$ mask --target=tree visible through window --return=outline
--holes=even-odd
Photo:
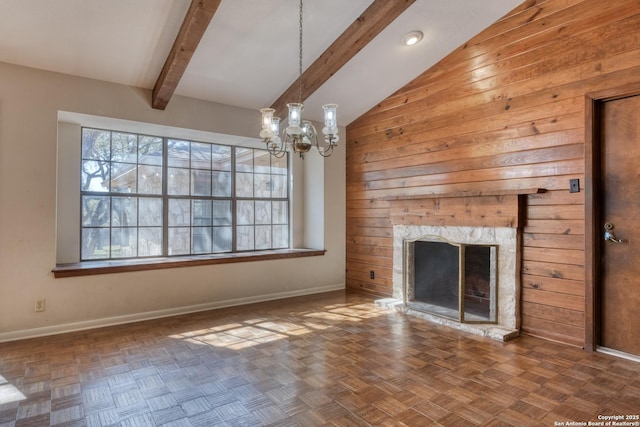
[[[82,128],[81,202],[81,260],[155,257],[289,248],[289,227],[288,170],[287,157],[276,159],[263,150],[88,128]]]

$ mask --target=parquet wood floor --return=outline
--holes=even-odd
[[[322,426],[478,426],[556,426],[560,423],[598,421],[598,415],[635,415],[640,413],[640,364],[526,336],[504,344],[445,328],[425,321],[375,307],[371,296],[354,293],[334,292],[325,294],[283,300],[36,339],[0,344],[0,426]]]

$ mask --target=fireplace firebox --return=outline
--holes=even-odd
[[[405,241],[406,267],[406,303],[409,308],[465,323],[497,323],[497,245],[451,243],[443,239],[434,237],[412,241]]]

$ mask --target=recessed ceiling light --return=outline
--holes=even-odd
[[[403,43],[408,46],[411,46],[416,44],[421,41],[423,37],[423,33],[420,31],[416,30],[410,32],[403,37]]]

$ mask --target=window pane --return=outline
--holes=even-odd
[[[255,249],[271,249],[271,226],[261,225],[263,226],[255,226]]]
[[[132,257],[137,255],[137,242],[138,238],[137,233],[137,228],[112,228],[111,237],[111,258],[123,258]]]
[[[162,240],[162,227],[143,227],[138,229],[139,238],[138,251],[138,256],[142,257],[147,256],[161,256],[163,243]]]
[[[110,224],[110,196],[82,196],[82,226],[103,227],[108,227]]]
[[[232,225],[231,201],[213,201],[213,225]]]
[[[169,226],[190,226],[191,210],[191,204],[189,200],[177,199],[169,199],[169,219],[168,217]]]
[[[273,228],[273,243],[272,241],[273,248],[289,248],[288,226],[284,225],[274,225]]]
[[[110,163],[105,161],[86,161],[82,161],[82,168],[81,187],[82,191],[94,191],[107,192],[109,191],[110,169]]]
[[[85,260],[96,259],[109,258],[109,247],[110,243],[109,234],[109,228],[83,228],[82,231],[81,259]]]
[[[82,129],[82,159],[107,160],[111,158],[110,136],[111,132],[107,131],[85,128]]]
[[[254,250],[254,226],[237,226],[237,248],[239,251],[248,250]]]
[[[191,226],[209,226],[212,222],[211,201],[197,200],[192,200],[192,210],[193,216]]]
[[[162,165],[163,161],[162,157],[163,153],[163,139],[159,137],[144,136],[140,136],[138,154],[138,163],[143,164],[158,165]]]
[[[250,224],[254,224],[254,201],[237,201],[237,224],[241,225]]]
[[[273,201],[272,204],[272,224],[288,224],[288,203],[283,201]]]
[[[192,238],[192,253],[197,254],[207,253],[211,253],[212,249],[212,227],[193,227],[192,229],[193,233]]]
[[[272,175],[271,179],[273,184],[271,197],[276,198],[287,198],[288,191],[287,180],[287,175]]]
[[[231,147],[227,146],[213,145],[212,148],[212,169],[219,171],[231,171]]]
[[[179,228],[169,228],[168,233],[169,244],[168,251],[168,255],[184,255],[190,253],[190,228],[186,227]]]
[[[131,227],[137,225],[137,203],[138,199],[133,197],[112,197],[112,213],[111,215],[113,227]]]
[[[270,175],[260,174],[256,174],[254,177],[255,188],[254,186],[255,197],[260,198],[271,198],[271,189],[273,185]]]
[[[169,195],[189,195],[189,169],[168,168],[168,179],[167,184],[168,188],[167,191]]]
[[[129,193],[133,193],[137,192],[137,167],[135,164],[125,163],[119,163],[113,162],[111,165],[112,176],[111,174],[111,192]]]
[[[226,252],[232,250],[232,227],[213,227],[213,252]]]
[[[264,150],[254,150],[254,173],[264,173],[269,174],[270,170],[271,156],[268,151]]]
[[[236,197],[253,197],[253,174],[249,173],[236,173]]]
[[[240,147],[236,147],[235,151],[236,153],[236,170],[239,172],[253,172],[253,149],[244,148]]]
[[[169,139],[168,142],[168,166],[181,167],[188,168],[190,163],[189,160],[189,151],[190,145],[188,141],[176,140]]]
[[[191,142],[191,168],[204,169],[211,170],[211,161],[212,157],[211,152],[211,144]]]
[[[286,155],[281,158],[276,158],[272,156],[271,161],[271,173],[274,174],[282,175],[286,175],[287,173],[288,156]]]
[[[162,166],[153,166],[141,165],[139,168],[139,177],[138,192],[142,194],[162,194]]]
[[[114,132],[112,132],[111,153],[111,161],[120,162],[137,163],[137,153],[138,149],[137,144],[137,135],[133,134]]]
[[[191,170],[191,194],[198,196],[211,196],[211,172],[207,170]]]
[[[150,198],[147,197],[139,199],[139,226],[162,226],[163,211],[162,200],[161,198]]]
[[[271,224],[271,217],[272,219],[271,210],[271,201],[255,201],[255,224]]]
[[[213,188],[213,197],[231,197],[231,172],[212,172]]]

